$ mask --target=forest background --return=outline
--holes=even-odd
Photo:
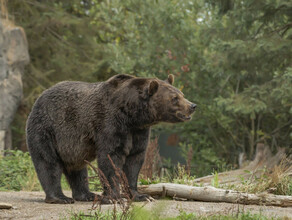
[[[12,124],[13,148],[25,150],[25,127],[26,119],[34,102],[41,92],[60,81],[73,80],[93,82],[105,80],[114,74],[123,73],[163,79],[169,74],[175,74],[175,86],[181,89],[189,99],[199,106],[191,122],[173,125],[163,125],[154,127],[152,136],[156,137],[163,131],[178,134],[181,148],[186,159],[188,152],[192,152],[192,173],[198,176],[210,174],[213,169],[221,170],[229,166],[237,166],[239,155],[245,155],[246,159],[253,160],[257,143],[263,143],[274,152],[279,148],[285,148],[288,155],[292,153],[292,2],[288,0],[161,0],[37,0],[10,0],[6,2],[10,20],[25,29],[29,45],[30,62],[23,75],[24,89],[24,97]]]

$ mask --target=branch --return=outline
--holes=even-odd
[[[237,191],[220,189],[211,186],[205,187],[196,187],[178,184],[166,183],[160,183],[158,184],[153,184],[145,186],[140,186],[138,189],[139,192],[153,196],[160,196],[164,195],[170,197],[181,198],[199,201],[210,202],[223,202],[241,204],[249,205],[252,204],[271,206],[292,207],[292,196],[286,196],[269,194],[265,193],[259,194],[254,194],[242,193]]]
[[[289,120],[288,122],[280,127],[277,128],[271,132],[271,136],[276,133],[283,128],[289,125],[291,125],[292,121],[292,120]]]

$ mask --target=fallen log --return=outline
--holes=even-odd
[[[202,201],[207,202],[221,202],[241,204],[249,205],[253,204],[258,205],[274,206],[287,207],[292,207],[292,196],[287,196],[275,195],[266,193],[256,194],[251,194],[239,192],[238,191],[221,189],[209,186],[201,187],[196,187],[178,184],[166,183],[158,183],[160,184],[155,184],[139,186],[138,190],[140,193],[147,194],[151,196],[163,196],[175,198],[182,198],[190,200]]]
[[[0,209],[8,209],[12,208],[12,205],[7,203],[0,203]]]

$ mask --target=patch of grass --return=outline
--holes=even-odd
[[[284,165],[280,165],[271,170],[263,169],[258,171],[259,175],[254,172],[246,170],[245,172],[249,173],[250,177],[246,179],[240,177],[241,179],[241,184],[239,184],[231,186],[225,186],[225,188],[231,188],[239,191],[251,193],[259,193],[267,191],[267,192],[272,193],[278,195],[287,195],[292,196],[292,177],[288,175],[287,176],[285,172],[286,168],[282,166]]]
[[[70,217],[68,218],[64,217],[59,219],[63,220],[67,219],[74,220],[86,220],[103,219],[117,219],[115,220],[125,219],[121,217],[122,213],[120,212],[115,215],[114,215],[112,211],[103,212],[97,211],[92,211],[88,213],[86,213],[82,211],[81,211],[77,213],[71,213]],[[130,219],[129,217],[128,219]]]
[[[194,176],[190,175],[186,168],[186,166],[182,165],[179,164],[181,163],[178,163],[174,178],[173,178],[172,182],[175,183],[189,185],[193,186],[197,186],[197,185],[194,181],[196,178],[196,176]]]
[[[152,179],[146,178],[148,179],[141,178],[140,177],[139,182],[141,185],[145,185],[156,184],[161,182],[163,182],[158,179],[159,178]]]
[[[0,190],[13,190],[17,191],[22,190],[32,191],[42,189],[37,178],[30,156],[28,152],[23,152],[18,150],[14,151],[10,150],[5,152],[6,156],[5,157],[1,156],[0,161]]]
[[[185,184],[185,185],[198,186],[194,181],[196,178],[196,176],[193,176],[189,174],[185,165],[181,165],[179,162],[176,167],[173,168],[173,173],[171,174],[168,172],[164,172],[166,173],[162,176],[164,177],[153,176],[152,178],[142,178],[144,177],[140,175],[139,178],[139,184],[143,185],[147,185],[159,183],[166,183],[166,182],[170,183]]]
[[[92,191],[102,191],[103,189],[102,190],[102,185],[98,176],[93,169],[89,166],[88,167],[88,175],[89,189]]]
[[[290,176],[286,176],[282,178],[281,179],[277,184],[275,184],[276,189],[275,194],[282,195],[287,195],[292,196],[292,177]]]
[[[213,174],[213,179],[211,181],[211,185],[214,187],[219,188],[220,184],[219,183],[219,177],[217,172],[216,170]]]
[[[133,209],[125,215],[121,212],[117,212],[111,211],[109,210],[105,212],[97,211],[92,211],[88,213],[81,212],[75,213],[71,213],[71,216],[68,218],[62,218],[60,219],[80,220],[92,220],[97,219],[116,220],[134,220],[132,219],[139,220],[146,220],[163,219],[159,217],[159,215],[152,213],[144,209],[137,207],[133,207]]]
[[[40,184],[33,164],[30,156],[28,152],[23,152],[19,150],[5,150],[5,156],[0,156],[0,191],[18,191],[22,190],[27,191],[39,191],[43,189]],[[100,178],[95,177],[92,169],[88,169],[89,176],[94,176],[94,178],[89,178],[89,186],[92,191],[97,191],[101,189],[101,185],[99,179]],[[62,189],[66,190],[70,190],[70,187],[63,174],[61,181]]]
[[[109,220],[256,220],[277,220],[282,218],[267,217],[261,214],[262,213],[256,214],[252,214],[248,212],[232,214],[218,214],[206,216],[198,215],[195,213],[187,213],[181,210],[180,213],[177,217],[163,217],[162,212],[166,208],[160,209],[156,208],[150,211],[140,207],[135,206],[126,214],[128,215],[123,215],[122,212],[106,211],[107,212],[98,211],[100,210],[91,211],[87,214],[83,212],[73,213],[67,218],[63,218],[61,219],[80,220],[106,219]]]

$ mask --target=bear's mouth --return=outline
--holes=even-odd
[[[181,113],[178,113],[176,114],[177,118],[178,118],[184,121],[192,120],[190,119],[192,118],[191,115],[185,115]]]

